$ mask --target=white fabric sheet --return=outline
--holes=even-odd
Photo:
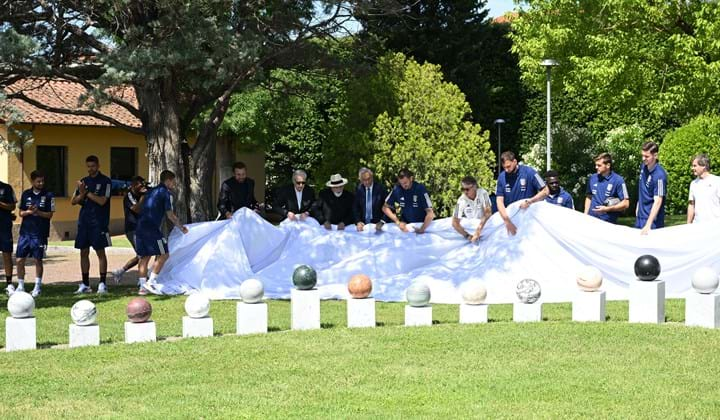
[[[516,302],[515,289],[517,282],[525,278],[536,279],[542,286],[541,302],[571,301],[577,289],[575,277],[582,265],[594,265],[602,271],[605,279],[602,288],[607,291],[609,299],[626,299],[628,283],[634,280],[634,261],[642,254],[654,254],[661,263],[668,296],[679,296],[690,288],[692,274],[699,266],[710,266],[720,271],[720,224],[682,225],[653,231],[642,237],[639,230],[610,224],[568,209],[539,202],[525,211],[513,204],[508,210],[518,229],[517,235],[510,237],[497,213],[486,224],[479,244],[471,244],[453,230],[450,218],[434,221],[425,234],[403,233],[393,224],[386,225],[383,233],[375,233],[373,225],[367,226],[364,232],[357,232],[352,225],[344,231],[327,231],[312,218],[302,222],[285,221],[276,228],[248,209],[241,209],[229,220],[192,224],[185,236],[175,228],[169,239],[171,255],[158,279],[158,293],[181,294],[200,290],[213,299],[239,298],[239,286],[245,279],[256,278],[263,282],[267,298],[288,298],[292,287],[292,272],[298,264],[308,264],[316,269],[322,298],[348,298],[346,284],[352,274],[365,273],[373,279],[373,296],[380,301],[403,301],[405,289],[416,279],[426,281],[431,289],[433,303],[460,303],[459,285],[471,278],[484,281],[488,290],[488,303]],[[463,220],[466,229],[471,233],[478,221]]]

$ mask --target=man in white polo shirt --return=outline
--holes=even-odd
[[[703,154],[698,154],[693,158],[692,165],[692,169],[694,174],[697,178],[691,182],[689,192],[689,203],[687,213],[687,223],[700,223],[716,221],[720,220],[720,177],[710,173],[710,161],[707,155]]]
[[[461,180],[461,185],[463,193],[459,198],[454,210],[452,221],[452,225],[455,230],[466,239],[472,242],[476,242],[480,237],[482,229],[492,213],[490,200],[487,191],[477,185],[476,179],[471,176],[467,176]],[[460,219],[464,217],[472,219],[480,219],[480,222],[473,234],[467,233],[461,225]]]

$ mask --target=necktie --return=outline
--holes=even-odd
[[[371,189],[366,187],[365,219],[366,224],[367,224],[371,223],[372,217],[372,198]]]

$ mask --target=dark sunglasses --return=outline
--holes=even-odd
[[[461,190],[464,191],[469,191],[473,189],[475,187],[462,187]]]
[[[299,182],[295,182],[295,184],[300,185],[304,185],[307,183],[304,181],[297,181]]]

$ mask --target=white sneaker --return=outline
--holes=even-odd
[[[126,271],[121,268],[113,271],[112,273],[115,284],[119,284],[119,283],[122,279],[122,277],[125,272]]]
[[[16,289],[15,287],[15,291],[19,292],[23,292],[25,291],[24,289],[24,285],[23,283],[19,283],[17,287]]]
[[[97,294],[107,294],[108,292],[107,287],[105,283],[99,283],[97,289]]]
[[[79,287],[76,292],[73,293],[76,294],[81,294],[92,293],[92,290],[90,286],[87,286],[81,283]]]
[[[31,295],[34,299],[35,298],[40,295],[41,291],[41,287],[40,286],[36,284],[31,293]]]
[[[149,294],[149,291],[146,289],[144,285],[141,285],[139,288],[138,295],[144,296]]]
[[[16,290],[14,286],[12,284],[8,284],[5,290],[7,296],[11,296]]]
[[[149,280],[145,282],[144,289],[145,289],[149,292],[156,294],[158,294],[156,287],[158,286],[158,284],[153,278],[153,280]]]

